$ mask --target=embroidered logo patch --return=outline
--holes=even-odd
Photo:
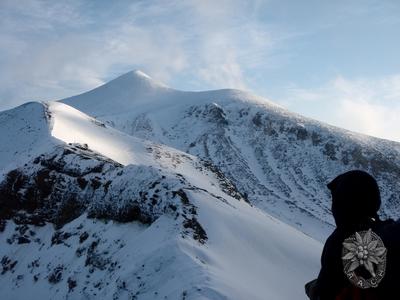
[[[367,231],[363,231],[357,232],[348,238],[344,240],[342,250],[342,259],[345,273],[348,279],[356,286],[364,289],[378,286],[385,274],[386,268],[386,255],[387,251],[380,237],[370,229]]]

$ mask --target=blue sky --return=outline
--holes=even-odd
[[[58,99],[89,90],[129,70],[139,69],[172,87],[185,90],[201,90],[221,88],[237,88],[249,90],[301,114],[348,129],[384,138],[400,141],[400,2],[396,0],[298,1],[294,0],[248,1],[173,1],[94,1],[72,0],[68,1],[0,0],[0,110],[7,109],[30,100],[45,100]]]

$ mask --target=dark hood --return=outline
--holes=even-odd
[[[336,224],[338,228],[343,227],[355,227],[360,224],[373,218],[377,218],[377,212],[381,204],[379,188],[375,179],[370,175],[364,171],[354,170],[342,174],[337,177],[327,185],[332,194],[332,213],[335,219]]]

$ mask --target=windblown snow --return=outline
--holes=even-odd
[[[3,299],[279,299],[306,299],[303,284],[317,276],[322,242],[332,228],[326,182],[340,172],[352,168],[366,169],[375,175],[380,182],[385,202],[383,214],[392,216],[398,208],[399,151],[399,144],[356,134],[316,122],[291,113],[269,101],[239,90],[224,90],[201,92],[187,92],[175,90],[155,81],[141,71],[126,74],[92,91],[57,102],[31,102],[11,110],[0,112],[0,285]]]

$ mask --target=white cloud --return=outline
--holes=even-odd
[[[78,0],[65,2],[33,0],[18,1],[4,0],[0,5],[0,109],[4,109],[32,99],[54,99],[69,96],[95,87],[105,80],[134,68],[141,68],[155,78],[167,83],[176,76],[183,76],[190,81],[198,81],[198,88],[217,88],[232,87],[245,89],[247,85],[244,74],[245,68],[255,68],[263,61],[273,43],[269,32],[253,18],[257,8],[257,0],[250,5],[245,1],[154,1],[120,2],[116,4],[107,4],[102,8],[84,1]]]
[[[341,77],[338,77],[319,88],[309,89],[290,88],[284,104],[288,108],[316,119],[344,128],[366,134],[391,140],[400,141],[400,124],[399,120],[400,112],[400,75],[393,75],[382,79],[360,79],[352,80]]]
[[[54,30],[61,25],[74,28],[90,23],[88,16],[81,13],[81,9],[83,8],[84,1],[80,0],[73,0],[61,2],[60,1],[38,0],[25,0],[21,1],[7,0],[2,0],[0,4],[0,15],[1,19],[0,23],[3,31],[7,30],[17,33],[25,32],[30,33],[39,33],[46,30]]]

